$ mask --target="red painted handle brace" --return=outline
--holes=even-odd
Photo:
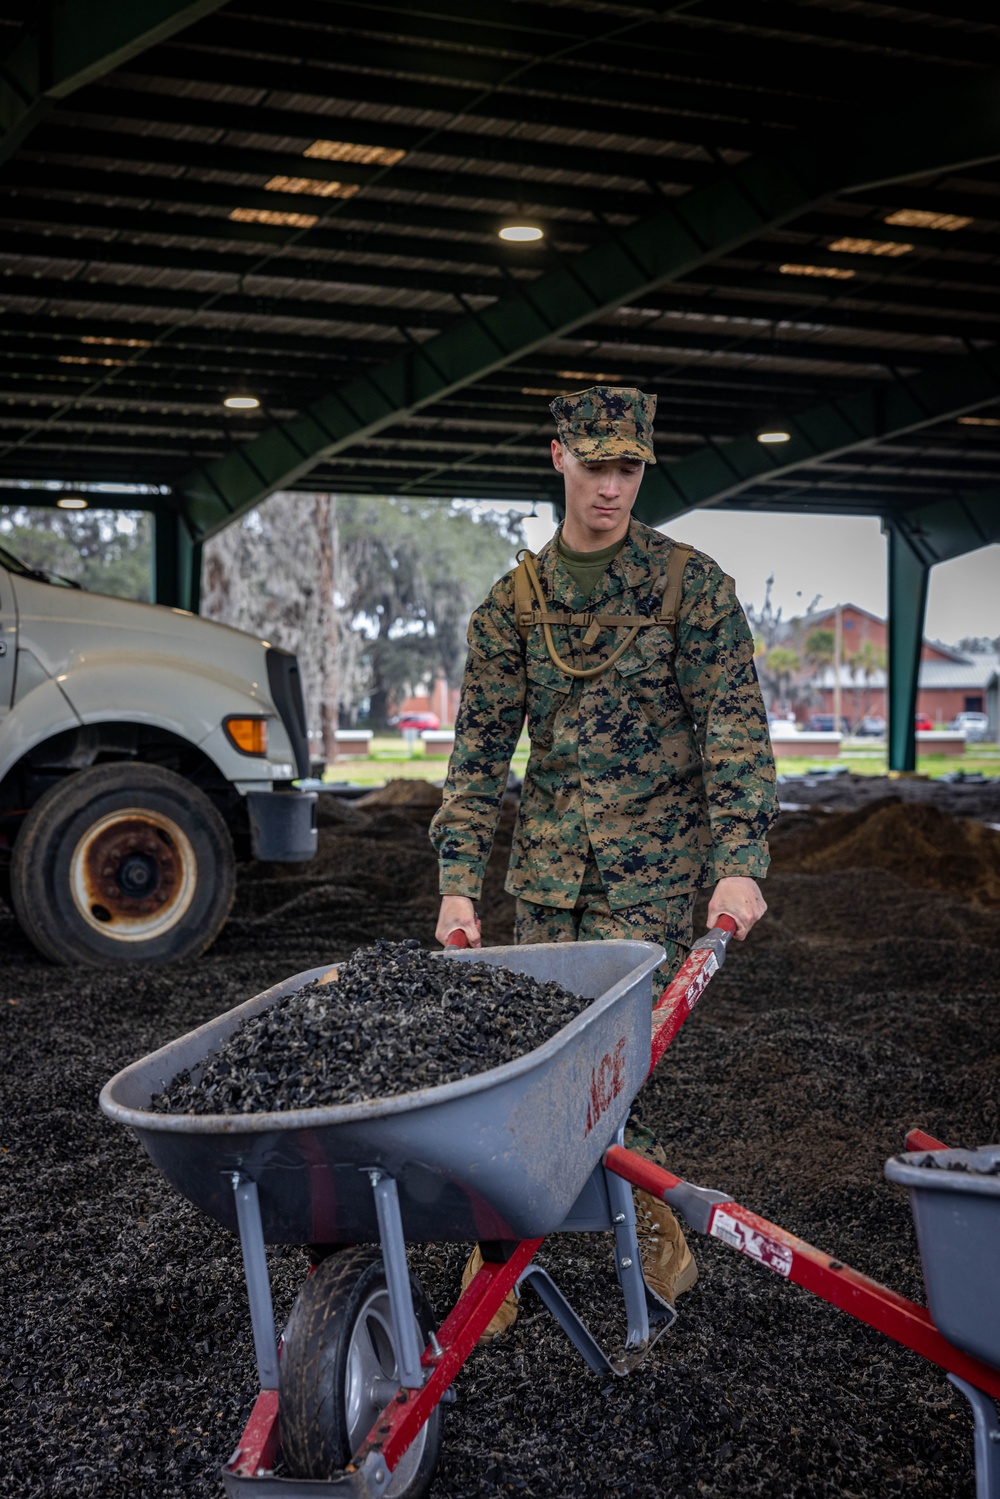
[[[604,1156],[605,1167],[665,1201],[682,1213],[688,1223],[888,1336],[996,1399],[1000,1398],[1000,1370],[979,1361],[948,1342],[936,1328],[926,1310],[719,1193],[694,1186],[628,1150],[613,1145]]]
[[[914,1128],[906,1134],[904,1145],[907,1152],[928,1151],[936,1151],[949,1148],[942,1143],[918,1128]]]

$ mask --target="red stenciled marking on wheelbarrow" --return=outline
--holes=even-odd
[[[787,1278],[791,1273],[793,1262],[793,1252],[777,1240],[728,1213],[723,1206],[717,1206],[713,1211],[708,1231],[711,1236],[718,1238],[740,1252],[757,1260],[768,1268]]]
[[[585,1135],[589,1134],[612,1103],[622,1093],[625,1083],[625,1059],[626,1037],[622,1035],[617,1042],[613,1050],[603,1056],[599,1064],[591,1069],[590,1087],[586,1121]]]

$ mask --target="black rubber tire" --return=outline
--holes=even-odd
[[[97,766],[69,775],[43,795],[26,817],[14,845],[11,866],[13,909],[26,936],[46,958],[63,965],[160,964],[201,954],[214,942],[230,911],[235,891],[235,862],[231,839],[222,818],[207,796],[178,775],[160,767],[117,762]]]
[[[371,1389],[373,1373],[387,1386],[395,1383],[396,1351],[388,1313],[388,1290],[381,1256],[372,1247],[343,1250],[324,1260],[306,1281],[292,1311],[284,1336],[279,1375],[279,1402],[282,1452],[290,1472],[295,1478],[327,1479],[345,1467],[391,1396]],[[394,1472],[386,1493],[388,1499],[420,1499],[428,1493],[437,1465],[441,1436],[442,1409],[439,1404]],[[432,1309],[418,1281],[411,1275],[414,1308],[424,1344],[435,1324]]]

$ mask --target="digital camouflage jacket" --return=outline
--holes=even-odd
[[[632,647],[605,673],[589,680],[568,677],[551,661],[539,625],[532,628],[525,648],[516,628],[513,571],[500,580],[469,621],[469,650],[443,803],[430,828],[439,859],[441,893],[478,898],[513,754],[526,718],[531,743],[506,888],[521,898],[567,909],[576,903],[588,850],[592,846],[612,910],[679,894],[730,875],[763,876],[768,864],[766,833],[776,814],[774,763],[754,662],[752,639],[732,582],[709,557],[694,550],[685,568],[675,647],[669,628],[658,624],[641,629]],[[560,561],[555,537],[538,554],[537,571],[550,607],[575,612],[636,614],[651,612],[652,584],[665,569],[673,541],[633,519],[625,545],[590,598],[585,600]],[[585,646],[583,625],[553,627],[557,653],[571,666],[590,667],[611,654],[622,633],[604,628],[591,648]]]

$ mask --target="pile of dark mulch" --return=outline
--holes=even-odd
[[[379,942],[348,959],[332,982],[314,982],[243,1022],[224,1045],[208,1058],[195,1079],[185,1070],[152,1099],[153,1109],[162,1113],[227,1114],[324,1107],[392,1096],[456,1081],[509,1062],[544,1043],[590,1003],[557,985],[484,962],[452,961],[425,953],[413,939],[402,943]]]
[[[801,811],[779,821],[772,842],[772,864],[775,869],[823,873],[835,870],[881,869],[898,875],[907,885],[949,892],[961,887],[969,899],[987,906],[1000,907],[1000,832],[972,818],[952,816],[929,802],[904,802],[894,795],[870,800],[857,810],[811,815]]]
[[[914,778],[890,779],[886,776],[857,775],[837,767],[828,767],[783,777],[778,788],[782,805],[844,811],[856,810],[890,795],[910,804],[929,804],[952,816],[970,818],[1000,825],[1000,777],[958,772],[946,780]]]
[[[425,817],[402,807],[325,825],[323,877],[256,869],[240,881],[239,916],[205,958],[164,971],[70,972],[42,964],[0,908],[0,1294],[7,1318],[0,1350],[0,1489],[24,1499],[205,1499],[222,1493],[217,1471],[234,1447],[257,1390],[238,1242],[174,1192],[129,1135],[98,1113],[97,1092],[115,1070],[291,974],[340,960],[378,937],[432,944],[436,895]],[[905,1193],[885,1182],[881,1169],[912,1125],[966,1147],[1000,1140],[1000,1007],[996,1003],[1000,914],[972,904],[959,877],[950,893],[912,888],[897,874],[871,870],[777,873],[766,885],[770,916],[719,972],[643,1094],[644,1109],[679,1174],[718,1188],[907,1295],[922,1300],[920,1271]],[[611,1499],[744,1499],[974,1499],[971,1424],[965,1403],[939,1370],[715,1241],[696,1239],[700,1282],[681,1302],[680,1320],[636,1374],[604,1391],[529,1292],[516,1325],[492,1349],[477,1351],[459,1378],[434,1491],[440,1499]],[[619,1347],[625,1329],[606,1236],[552,1236],[539,1255],[606,1347]],[[442,1317],[454,1301],[467,1245],[415,1246],[411,1257]],[[306,1267],[302,1250],[269,1251],[278,1321],[286,1318]],[[511,903],[501,895],[501,849],[483,906],[490,942],[509,940]]]

